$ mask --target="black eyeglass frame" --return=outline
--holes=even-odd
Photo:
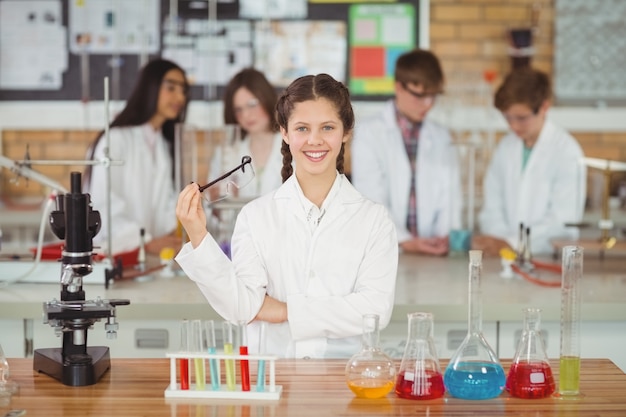
[[[400,84],[404,90],[414,97],[420,100],[424,100],[430,98],[434,100],[436,100],[438,96],[442,95],[444,91],[418,93],[413,91],[409,89],[406,82],[401,82]]]
[[[245,166],[252,163],[252,158],[247,155],[242,157],[241,164],[212,181],[205,185],[199,187],[199,191],[202,192],[206,189],[210,187],[227,178],[236,172],[241,169],[245,174]]]

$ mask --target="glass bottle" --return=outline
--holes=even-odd
[[[444,385],[451,396],[464,399],[472,399],[476,400],[494,398],[501,394],[505,386],[505,373],[495,353],[486,341],[482,332],[482,311],[480,282],[482,271],[482,251],[472,249],[469,253],[469,328],[466,337],[450,360],[444,375]]]
[[[4,353],[2,346],[0,344],[0,407],[8,406],[11,401],[11,396],[17,394],[19,391],[19,385],[17,382],[10,380],[10,369],[8,361]]]
[[[576,246],[565,246],[562,251],[561,311],[560,357],[559,378],[559,396],[580,396],[579,386],[580,380],[580,357],[581,289],[581,285],[583,269],[583,248]]]
[[[506,381],[506,389],[512,396],[527,399],[545,398],[551,395],[555,389],[555,383],[546,350],[544,341],[540,330],[541,310],[536,308],[528,308],[524,310],[524,328],[522,336],[519,341]]]
[[[345,371],[346,379],[348,386],[357,397],[371,399],[384,397],[393,389],[396,372],[393,360],[380,349],[379,344],[379,316],[375,314],[367,314],[363,316],[363,325],[362,346],[361,350],[350,358],[346,366]]]
[[[395,392],[400,398],[423,400],[441,398],[445,392],[442,373],[436,352],[433,335],[433,314],[424,312],[408,313],[408,337],[396,382]]]

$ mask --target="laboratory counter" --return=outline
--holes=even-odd
[[[10,409],[26,410],[25,417],[52,416],[77,417],[92,416],[146,416],[165,417],[196,416],[200,417],[235,416],[277,417],[282,416],[422,416],[534,416],[621,417],[626,415],[626,375],[608,359],[583,359],[581,363],[580,386],[582,397],[568,400],[553,397],[531,400],[514,398],[505,392],[496,398],[487,400],[462,400],[446,396],[435,400],[419,401],[399,398],[392,392],[382,399],[358,399],[347,387],[344,374],[345,360],[278,360],[276,364],[276,384],[283,388],[280,400],[165,398],[164,393],[169,384],[169,359],[157,359],[113,359],[109,370],[96,385],[77,387],[66,386],[46,375],[33,371],[33,359],[9,359],[12,379],[20,385],[20,393],[12,398]],[[551,366],[558,382],[558,361],[552,361]],[[506,373],[511,361],[501,361]],[[440,363],[445,370],[446,360]]]
[[[432,257],[401,254],[399,263],[395,297],[395,304],[392,320],[405,322],[407,313],[419,310],[433,312],[437,321],[465,321],[467,317],[468,279],[468,256],[448,257]],[[218,318],[217,314],[208,304],[194,282],[181,275],[171,278],[161,278],[156,274],[152,279],[114,281],[109,288],[105,290],[102,277],[95,277],[95,273],[85,277],[86,299],[129,299],[131,304],[117,309],[119,319],[154,320],[193,318]],[[483,265],[482,291],[483,305],[483,317],[484,321],[507,320],[517,321],[521,319],[521,309],[525,307],[537,307],[543,310],[543,320],[559,321],[560,315],[560,288],[542,286],[519,278],[507,279],[500,277],[501,266],[499,258],[485,258]],[[586,255],[584,262],[584,277],[582,285],[582,319],[592,321],[626,321],[626,260],[622,257],[616,257],[609,254],[603,260],[594,255]],[[51,283],[16,283],[0,289],[0,318],[7,319],[40,318],[42,314],[42,303],[59,297],[59,285]],[[560,274],[544,272],[541,279],[553,282],[560,282]],[[7,279],[2,269],[7,262],[0,262],[0,279]],[[542,261],[561,263],[550,258]]]

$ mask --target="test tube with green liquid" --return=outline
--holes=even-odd
[[[207,350],[209,354],[216,354],[217,350],[215,332],[215,325],[214,320],[209,320],[205,322],[205,330],[207,346]],[[209,360],[209,368],[211,381],[211,385],[213,390],[220,390],[220,374],[219,361],[213,358]]]
[[[580,380],[580,355],[581,291],[583,264],[583,248],[578,246],[565,246],[562,251],[561,311],[560,359],[559,376],[559,396],[580,396],[579,386]]]
[[[225,321],[223,324],[223,339],[224,353],[228,355],[233,355],[234,351],[234,342],[233,327],[232,323]],[[233,391],[235,390],[235,361],[232,359],[226,359],[225,364],[226,382],[228,390]]]
[[[202,321],[198,319],[191,321],[192,327],[192,350],[197,353],[204,353],[204,342]],[[203,358],[194,358],[194,373],[196,385],[196,390],[204,390],[206,377],[205,368],[205,362]]]

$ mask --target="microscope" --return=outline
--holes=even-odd
[[[113,339],[117,337],[116,306],[130,304],[129,300],[122,299],[114,300],[86,300],[83,288],[83,277],[92,272],[93,240],[101,228],[100,212],[92,210],[90,195],[82,193],[80,172],[71,172],[71,192],[56,197],[56,210],[51,213],[49,221],[54,234],[65,242],[62,252],[60,280],[61,287],[60,300],[54,299],[43,304],[44,322],[55,328],[55,332],[62,337],[62,348],[47,348],[35,350],[33,364],[34,370],[48,375],[69,386],[83,386],[95,384],[110,367],[110,359],[109,348],[103,346],[87,347],[87,333],[94,323],[104,319],[107,338]]]

